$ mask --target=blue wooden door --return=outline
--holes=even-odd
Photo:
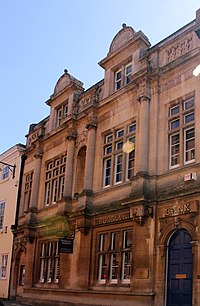
[[[168,266],[167,287],[167,306],[192,306],[192,254],[191,237],[186,230],[177,230],[172,236],[169,242],[168,257]]]

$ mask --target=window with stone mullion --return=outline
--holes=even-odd
[[[56,157],[53,161],[47,163],[46,169],[46,173],[45,192],[45,206],[48,206],[54,204],[63,197],[65,178],[66,157],[67,156]]]

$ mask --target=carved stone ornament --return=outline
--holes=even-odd
[[[77,136],[77,133],[74,127],[69,127],[67,130],[67,138],[66,136],[67,140],[75,140]]]
[[[181,221],[180,218],[175,217],[172,221],[174,225],[174,228],[178,229],[178,227],[179,229],[181,225]]]
[[[148,209],[144,204],[140,204],[132,207],[130,207],[130,217],[133,218],[133,222],[134,221],[141,226],[144,224],[148,217],[149,216]]]
[[[147,100],[151,100],[151,91],[150,80],[146,79],[144,79],[140,81],[140,84],[137,92],[138,100],[138,101],[142,101],[143,99]]]
[[[95,115],[93,115],[89,117],[87,121],[86,127],[87,129],[94,128],[96,129],[97,127],[97,116]]]
[[[77,135],[76,147],[81,147],[82,145],[87,143],[88,133],[88,131],[87,130],[83,130],[80,134]]]

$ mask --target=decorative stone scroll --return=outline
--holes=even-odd
[[[192,50],[193,46],[193,39],[191,35],[184,40],[172,46],[167,50],[166,51],[166,63],[169,63],[179,57],[185,54],[191,50]]]

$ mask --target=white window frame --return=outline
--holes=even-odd
[[[173,169],[179,167],[180,163],[180,132],[176,132],[178,133],[174,133],[170,135],[170,152],[169,156],[170,160],[169,162],[170,166],[170,169]],[[179,163],[175,165],[172,165],[171,160],[172,162],[172,157],[174,157],[175,156],[179,156]],[[172,155],[172,147],[175,146],[176,146],[179,145],[179,153],[177,154]],[[178,135],[179,135],[179,142],[173,145],[172,144],[172,137],[177,135]]]
[[[113,138],[113,134],[111,132],[109,135],[108,133],[105,137],[105,144],[112,142]]]
[[[46,172],[45,177],[46,175],[45,182],[45,190],[44,205],[47,206],[55,204],[56,202],[62,198],[64,191],[65,178],[66,160],[66,156],[64,155],[65,156],[61,156],[54,158],[54,160],[47,163],[46,168]]]
[[[133,159],[133,164],[135,161],[135,149],[134,149],[129,153],[127,154],[126,163],[126,180],[128,181],[132,178],[130,177],[129,176],[129,171],[130,171],[134,172],[134,165],[133,166],[133,167],[129,167],[129,161],[132,161]],[[131,156],[134,152],[134,157],[131,157]]]
[[[120,129],[116,131],[116,139],[123,137],[124,137],[124,129]],[[119,134],[122,133],[122,135]]]
[[[112,144],[109,145],[104,147],[104,155],[107,155],[112,153]],[[109,149],[111,149],[110,153],[109,150]]]
[[[8,258],[8,254],[6,253],[4,254],[0,254],[0,279],[5,279],[7,278],[7,274]]]
[[[105,256],[105,263],[107,260],[107,254],[101,254],[99,255],[98,272],[98,283],[101,284],[105,284],[106,282],[106,278],[102,277],[103,259]],[[106,235],[104,234],[100,234],[100,240],[99,251],[102,252],[104,251],[105,245],[105,239]],[[105,266],[107,265],[106,263]]]
[[[2,173],[1,180],[5,180],[9,178],[9,166],[8,165],[4,165],[2,168]]]
[[[170,117],[174,116],[178,116],[178,115],[180,112],[180,105],[178,104],[179,105],[175,105],[171,107],[170,107],[169,111],[169,115]],[[175,109],[178,109],[178,112],[176,112],[173,114],[172,115],[172,111]]]
[[[122,86],[122,69],[120,69],[116,71],[115,74],[115,91],[116,91],[122,88],[123,84]],[[119,73],[121,73],[121,77],[119,79],[118,77]]]
[[[62,113],[62,107],[57,110],[56,127],[59,127],[61,125]]]
[[[128,133],[131,133],[136,132],[136,123],[134,123],[128,126]],[[134,127],[134,128],[131,132],[131,128]]]
[[[105,158],[104,161],[103,177],[103,185],[105,188],[110,186],[111,182],[111,173],[112,165],[112,160],[110,156],[109,158]],[[106,181],[107,177],[109,177],[110,179],[110,184],[107,184],[106,186]],[[110,169],[110,175],[108,175],[110,176],[106,176],[106,170],[109,169]],[[110,161],[110,167],[107,167],[107,163],[109,159]]]
[[[186,161],[186,156],[187,152],[194,150],[195,153],[195,127],[193,126],[191,127],[187,127],[189,128],[184,129],[184,164],[189,164],[194,162],[195,160],[195,158],[194,158],[190,160]],[[186,145],[187,141],[193,140],[194,138],[194,147],[192,149],[186,150]],[[194,137],[189,139],[190,140],[186,140],[186,135],[187,131],[191,130],[193,129],[194,131]]]
[[[56,127],[58,127],[62,124],[62,120],[67,117],[68,113],[68,102],[62,105],[58,108],[57,107],[56,116]]]
[[[192,99],[188,99],[184,101],[184,106],[183,104],[184,110],[188,110],[192,108],[194,108],[194,98],[190,98]],[[191,102],[192,100],[192,105],[188,107],[185,106]]]
[[[117,154],[115,155],[114,168],[114,185],[120,184],[122,182],[123,168],[123,153],[119,153],[121,154]],[[117,169],[118,165],[121,165],[121,171],[119,172],[117,172]],[[117,175],[118,175],[121,174],[121,180],[117,181]],[[119,164],[118,159],[120,157],[121,157],[121,161]]]
[[[5,212],[5,201],[0,201],[0,230],[3,229],[4,220]]]
[[[170,130],[173,130],[181,128],[180,127],[180,118],[179,117],[170,121]],[[173,128],[172,125],[175,121],[176,122],[177,120],[179,122],[178,126],[177,126]]]
[[[40,256],[39,277],[39,282],[42,283],[57,283],[59,282],[60,260],[58,252],[58,241],[50,241],[46,242],[42,242],[40,246]]]
[[[186,113],[184,116],[184,124],[189,124],[194,121],[194,111],[192,112]],[[189,115],[193,115],[193,119],[188,122],[186,122],[186,117],[191,116]]]
[[[128,84],[131,82],[130,77],[132,73],[132,63],[130,63],[126,65],[125,68],[124,72],[125,80],[124,82],[126,86]],[[131,71],[127,72],[127,71],[129,67],[131,67]]]

